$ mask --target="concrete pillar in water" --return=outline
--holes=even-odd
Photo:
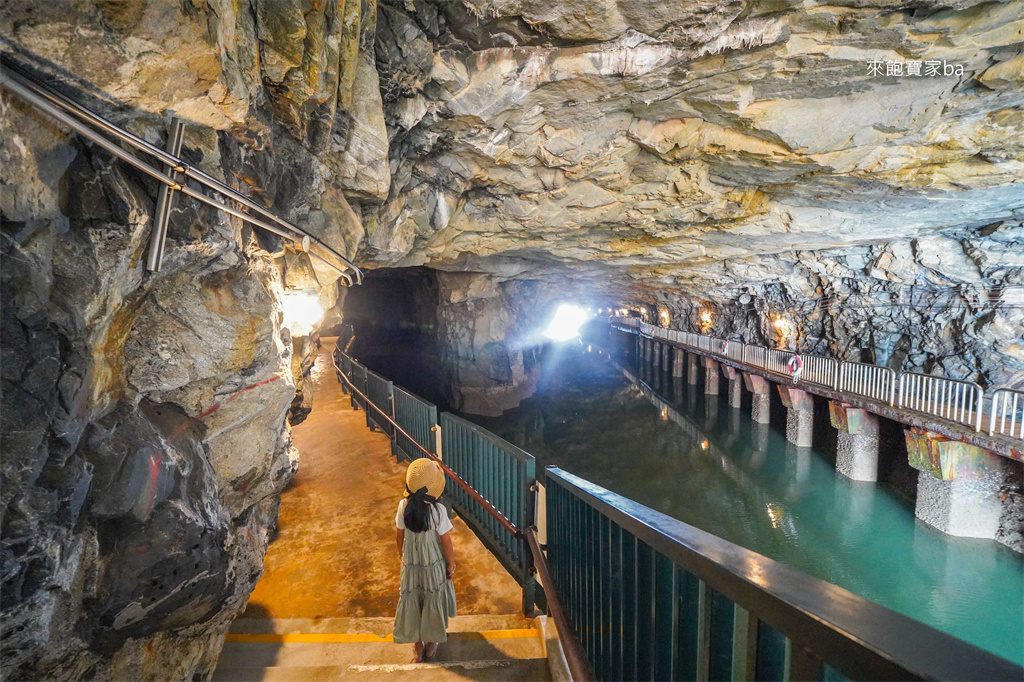
[[[676,348],[674,351],[674,356],[672,368],[672,376],[680,378],[684,376],[684,370],[685,362],[684,358],[685,352],[680,348]]]
[[[705,401],[705,419],[703,426],[706,431],[710,431],[714,429],[717,423],[719,407],[719,402],[716,397]]]
[[[751,434],[752,446],[752,450],[750,454],[750,467],[755,470],[759,469],[764,463],[766,457],[769,439],[770,427],[767,423],[755,423],[752,428]]]
[[[682,376],[673,376],[673,400],[675,405],[677,406],[681,405],[685,396],[684,382]]]
[[[729,384],[728,397],[728,401],[731,408],[740,408],[742,401],[742,390],[743,380],[742,373],[737,369],[731,366],[722,364],[722,367],[728,379]]]
[[[652,362],[654,367],[659,367],[661,358],[661,350],[662,344],[659,342],[653,342],[653,358]]]
[[[662,368],[667,372],[669,368],[670,359],[670,348],[668,344],[662,344]]]
[[[917,497],[915,513],[918,518],[943,532],[956,536],[994,539],[998,530],[1002,508],[1000,488],[1004,475],[1002,459],[985,449],[925,431],[909,428],[905,433],[910,465],[919,471]]]
[[[813,418],[814,408],[812,395],[800,389],[789,386],[779,385],[779,391],[783,402],[787,409],[787,422],[786,435],[789,442],[799,447],[811,447],[813,438]]]
[[[718,395],[719,391],[719,363],[713,359],[705,357],[704,362],[706,368],[705,395]]]
[[[762,424],[770,424],[770,409],[771,401],[770,394],[771,382],[759,375],[753,374],[743,373],[743,378],[747,388],[752,394],[752,418],[755,423]]]
[[[836,468],[839,473],[857,481],[877,481],[878,453],[878,417],[862,409],[856,408],[837,401],[829,401],[831,424],[838,430]]]
[[[688,361],[687,370],[688,368],[687,381],[689,385],[697,385],[699,380],[698,379],[699,363],[697,354],[692,352],[687,353]]]

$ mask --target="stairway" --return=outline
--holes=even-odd
[[[428,663],[412,664],[412,646],[390,642],[392,618],[280,619],[276,620],[239,618],[228,635],[212,680],[219,682],[281,681],[302,682],[397,680],[451,680],[542,681],[551,680],[544,635],[554,629],[543,617],[531,619],[515,615],[485,615],[481,616],[458,616],[450,620],[447,643],[441,645],[436,656]]]

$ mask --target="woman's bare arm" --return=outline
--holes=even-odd
[[[397,533],[396,537],[399,556],[400,560],[403,555],[405,529],[397,529]]]
[[[454,550],[450,531],[440,536],[442,548],[446,559],[447,567],[447,575],[448,579],[451,579],[455,571],[456,564],[454,556]]]

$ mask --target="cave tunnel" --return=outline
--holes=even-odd
[[[1015,679],[1024,674],[1024,0],[885,3],[684,3],[391,0],[217,3],[8,0],[0,5],[0,677],[13,680],[502,679]]]

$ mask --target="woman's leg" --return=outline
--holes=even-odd
[[[413,647],[414,654],[413,663],[419,663],[423,662],[425,658],[424,653],[424,646],[423,642],[416,642]]]
[[[423,656],[424,660],[432,658],[436,654],[437,650],[438,644],[434,642],[427,642],[424,647]]]

